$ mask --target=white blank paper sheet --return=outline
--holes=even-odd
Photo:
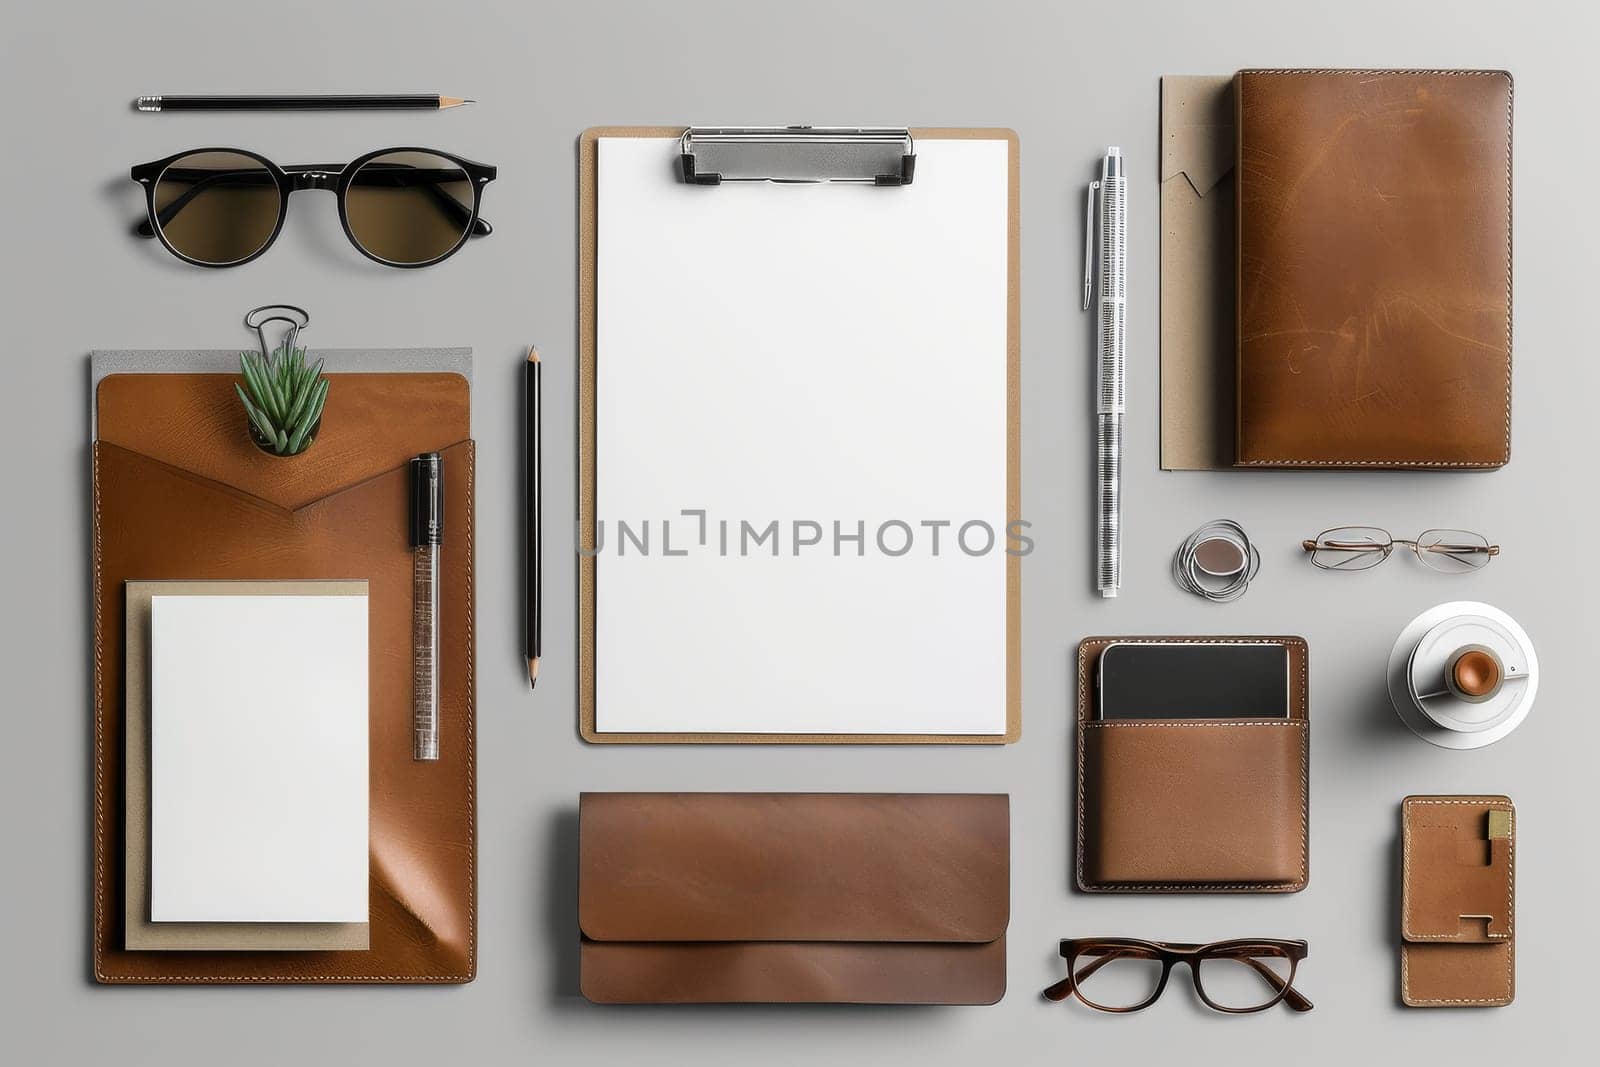
[[[365,922],[368,918],[368,697],[367,598],[362,596],[155,596],[152,601],[151,658],[151,919],[155,922]]]
[[[600,138],[597,159],[596,513],[604,538],[596,563],[596,729],[600,732],[687,732],[1001,735],[1006,731],[1007,363],[1009,141],[921,139],[914,184],[894,189],[841,184],[688,186],[675,180],[675,138]]]

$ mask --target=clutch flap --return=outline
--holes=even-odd
[[[314,446],[291,460],[267,455],[251,444],[244,410],[234,391],[239,375],[210,373],[117,373],[100,381],[97,396],[97,442],[118,446],[288,510],[295,510],[402,466],[421,452],[440,451],[470,436],[470,385],[456,373],[330,373],[328,397]]]
[[[1487,943],[1511,939],[1514,917],[1514,806],[1505,796],[1412,796],[1404,800],[1402,824],[1402,934],[1407,942]]]
[[[588,793],[580,799],[579,906],[581,931],[592,941],[665,942],[790,941],[988,943],[1004,935],[1009,909],[1009,798],[1005,795],[913,794],[836,794]]]

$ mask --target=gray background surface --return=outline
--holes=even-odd
[[[9,480],[5,548],[13,569],[3,621],[6,691],[5,1043],[26,1061],[444,1063],[1052,1062],[1192,1057],[1191,1062],[1570,1062],[1579,1056],[1597,988],[1582,958],[1596,938],[1593,755],[1600,725],[1587,677],[1596,655],[1593,466],[1596,366],[1592,285],[1600,277],[1592,7],[1354,0],[1313,6],[1237,2],[1099,5],[1100,11],[1039,3],[711,3],[148,2],[9,6],[0,59],[6,102],[0,256]],[[575,737],[571,544],[575,298],[575,136],[592,123],[802,122],[1010,125],[1022,136],[1025,511],[1040,547],[1025,564],[1024,740],[1011,748],[587,748]],[[471,346],[477,351],[480,977],[467,988],[97,988],[88,977],[90,646],[85,392],[90,348],[242,345],[242,311],[283,299],[312,309],[314,346]],[[1513,464],[1494,474],[1159,473],[1156,463],[1158,76],[1228,71],[1244,65],[1501,66],[1516,74],[1516,414]],[[598,1009],[576,998],[574,812],[579,789],[1007,790],[1014,799],[1010,995],[992,1009]],[[1301,632],[1312,643],[1313,877],[1306,892],[1288,897],[1089,897],[1069,891],[1069,660],[1079,637],[1118,632]],[[498,231],[435,270],[386,271],[346,245],[329,196],[297,195],[284,234],[266,257],[238,271],[195,270],[127,234],[141,207],[127,167],[186,147],[238,143],[284,162],[347,160],[372,147],[431,144],[500,165],[485,208]],[[1405,793],[1506,791],[1519,803],[1518,1001],[1506,1010],[1404,1011],[1396,1003],[1394,830]],[[1484,599],[1513,613],[1537,641],[1546,672],[1537,709],[1518,733],[1482,752],[1436,751],[1403,731],[1385,704],[1382,669],[1393,636],[1418,611],[1458,597]],[[1237,1020],[1207,1014],[1178,987],[1142,1017],[1114,1018],[1043,1003],[1036,993],[1056,975],[1055,938],[1096,932],[1187,939],[1266,933],[1310,939],[1301,981],[1318,1010]],[[1076,306],[1083,181],[1106,143],[1120,143],[1131,161],[1131,354],[1124,597],[1102,604],[1089,587],[1088,323]],[[529,695],[520,664],[518,376],[526,342],[546,355],[550,585],[544,682]],[[1433,524],[1482,529],[1506,548],[1486,574],[1450,580],[1400,558],[1368,576],[1322,575],[1299,558],[1298,539],[1324,527],[1365,520],[1408,535]],[[127,105],[140,92],[389,89],[475,95],[479,105],[444,114],[136,116]],[[1240,519],[1265,549],[1262,577],[1242,603],[1218,608],[1180,595],[1165,574],[1168,552],[1195,524],[1221,514]]]

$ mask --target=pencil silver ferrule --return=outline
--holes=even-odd
[[[160,96],[141,96],[136,99],[136,109],[141,112],[160,112],[162,109],[162,102],[163,98]]]

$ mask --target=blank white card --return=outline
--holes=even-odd
[[[1009,141],[973,139],[919,140],[914,184],[896,189],[842,184],[688,186],[674,179],[675,138],[600,138],[597,159],[596,515],[605,538],[596,562],[596,729],[601,732],[1002,734],[1006,731],[1007,362]]]
[[[368,918],[368,701],[367,598],[363,596],[155,596],[152,601],[151,658],[151,920],[157,922],[365,922]]]

